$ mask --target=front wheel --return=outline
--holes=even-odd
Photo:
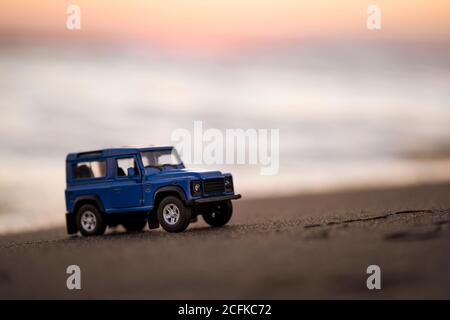
[[[185,230],[188,226],[190,222],[191,216],[191,208],[185,206],[179,198],[174,196],[168,196],[162,200],[158,207],[157,215],[160,224],[166,231],[171,232],[181,232]]]
[[[207,224],[213,227],[219,227],[224,225],[229,222],[232,216],[232,210],[233,212],[232,204],[230,200],[229,200],[215,205],[207,211],[208,212],[203,213],[203,218]]]

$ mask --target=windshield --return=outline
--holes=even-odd
[[[177,149],[165,149],[167,150],[147,151],[141,153],[142,161],[145,168],[170,166],[175,167],[182,165],[182,162],[176,150]]]

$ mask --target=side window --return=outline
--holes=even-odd
[[[127,177],[128,175],[128,169],[133,167],[135,175],[139,175],[139,172],[138,167],[136,161],[134,157],[129,157],[131,158],[124,158],[116,159],[117,169],[116,175],[119,177]]]
[[[98,178],[101,178],[106,176],[106,166],[105,161],[91,161],[87,162],[80,162],[75,164],[74,167],[74,179]]]

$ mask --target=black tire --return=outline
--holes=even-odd
[[[145,227],[147,223],[147,219],[139,220],[130,220],[122,223],[123,227],[129,232],[142,231]]]
[[[168,196],[161,201],[158,207],[157,214],[160,225],[168,232],[181,232],[185,230],[188,226],[190,222],[191,216],[191,208],[184,206],[183,202],[177,197],[173,196]],[[169,216],[170,212],[174,212],[173,216]]]
[[[232,204],[230,200],[218,203],[202,214],[203,218],[207,224],[213,227],[219,227],[224,225],[229,222],[232,216],[233,209]]]
[[[85,204],[80,207],[77,212],[76,217],[77,228],[83,236],[101,235],[105,232],[106,228],[106,224],[102,214],[95,205],[89,204]]]

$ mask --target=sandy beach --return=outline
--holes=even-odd
[[[117,299],[275,299],[344,298],[393,299],[439,298],[450,299],[450,184],[437,184],[411,187],[338,192],[252,200],[244,199],[235,203],[235,213],[230,225],[219,229],[209,228],[201,219],[184,233],[170,234],[160,229],[135,233],[126,233],[120,228],[110,231],[104,236],[87,238],[66,235],[64,228],[29,233],[0,236],[0,299],[30,298],[35,299]],[[366,286],[366,267],[373,264],[381,267],[382,290],[368,290]],[[66,267],[73,264],[81,267],[81,290],[67,290],[66,285]]]

